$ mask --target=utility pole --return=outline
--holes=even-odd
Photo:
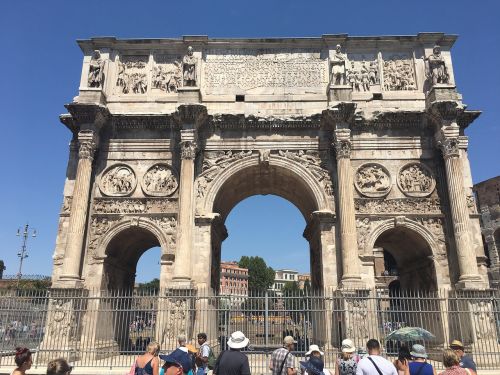
[[[20,285],[20,281],[22,277],[22,268],[24,259],[28,257],[27,248],[27,243],[30,231],[29,224],[26,224],[22,233],[20,227],[17,231],[17,236],[22,236],[23,240],[22,241],[22,245],[21,250],[17,255],[20,259],[19,270],[17,276],[17,287],[18,289]],[[36,234],[36,230],[32,230],[32,237],[36,237],[37,233]]]

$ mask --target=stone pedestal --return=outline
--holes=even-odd
[[[437,84],[432,87],[426,94],[426,100],[428,104],[437,101],[444,101],[449,100],[458,101],[462,99],[462,97],[456,90],[455,85],[443,84]]]
[[[189,104],[200,103],[201,101],[201,95],[200,88],[198,87],[179,87],[178,90],[178,102],[180,103]]]
[[[105,105],[107,101],[107,97],[101,88],[80,88],[79,95],[76,99],[79,103],[91,104],[95,104],[99,105],[100,104]]]
[[[352,99],[352,87],[349,85],[330,85],[327,90],[328,100],[330,102],[334,102],[339,101],[337,102],[346,101],[351,101]]]

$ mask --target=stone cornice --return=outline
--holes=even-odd
[[[365,130],[374,129],[401,128],[424,128],[427,124],[424,111],[406,111],[388,111],[376,112],[368,116],[361,112],[356,112],[353,129]]]
[[[271,130],[276,129],[319,129],[321,122],[321,115],[317,114],[309,116],[278,117],[272,116],[259,117],[259,116],[239,114],[215,114],[210,116],[209,117],[209,126],[213,129],[225,129],[223,130],[240,129]]]
[[[112,115],[112,124],[114,129],[172,129],[178,128],[178,123],[174,120],[172,115]]]
[[[208,117],[207,113],[207,109],[204,105],[196,104],[183,104],[178,107],[176,111],[173,115],[173,118],[177,123],[180,128],[186,128],[186,126],[194,126],[194,128],[199,129],[206,121]]]
[[[435,122],[438,127],[444,125],[448,125],[452,122],[456,122],[463,114],[465,110],[465,106],[457,101],[449,100],[451,101],[436,101],[431,103],[428,108],[427,113],[430,119]]]
[[[457,124],[458,124],[460,128],[465,129],[481,115],[482,111],[478,110],[464,110],[458,118],[457,120]]]
[[[352,102],[341,102],[329,107],[321,113],[324,121],[324,126],[333,128],[339,125],[349,125],[353,123],[356,107],[358,106]]]
[[[104,105],[75,103],[74,102],[65,105],[72,117],[75,124],[80,128],[87,126],[91,126],[98,129],[103,126],[106,121],[110,118],[110,114],[106,106],[102,106]]]

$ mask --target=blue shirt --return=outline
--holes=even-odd
[[[460,360],[460,367],[465,368],[471,369],[476,372],[477,372],[476,367],[476,365],[472,358],[470,356],[466,356],[464,355]]]
[[[424,362],[410,362],[409,365],[409,369],[410,375],[433,375],[433,368],[431,364]]]

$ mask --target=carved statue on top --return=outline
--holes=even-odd
[[[433,47],[433,53],[426,58],[426,67],[427,77],[431,80],[433,85],[438,84],[449,84],[449,76],[446,65],[444,59],[441,54],[441,48],[438,44]]]
[[[182,65],[183,69],[183,85],[186,86],[192,86],[190,87],[196,86],[197,82],[196,72],[197,58],[193,54],[193,47],[189,46],[186,54],[183,59]]]
[[[331,61],[332,68],[331,69],[332,76],[331,77],[331,83],[335,85],[344,85],[347,83],[346,78],[346,71],[347,55],[341,52],[341,45],[337,45]]]
[[[98,88],[103,87],[105,78],[104,74],[105,60],[101,58],[100,51],[98,50],[94,50],[89,66],[88,83],[88,87]]]

